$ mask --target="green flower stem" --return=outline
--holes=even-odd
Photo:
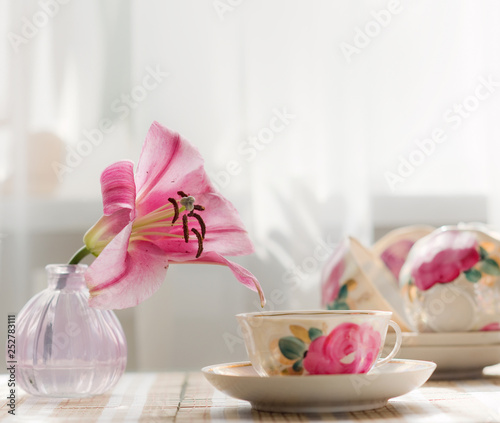
[[[85,257],[92,253],[86,248],[88,247],[84,246],[82,248],[78,250],[70,260],[68,264],[71,265],[77,264]]]

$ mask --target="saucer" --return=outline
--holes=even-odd
[[[500,331],[477,331],[475,332],[429,332],[425,333],[409,332],[402,332],[403,337],[402,346],[450,346],[465,345],[500,344]],[[395,338],[396,338],[394,333],[388,333],[386,337],[386,344],[394,344]]]
[[[215,388],[229,396],[239,399],[249,401],[254,409],[272,412],[345,412],[375,409],[385,406],[389,399],[403,395],[423,385],[431,375],[436,367],[435,363],[424,361],[395,359],[384,365],[372,370],[368,374],[343,375],[274,376],[270,377],[261,377],[255,371],[250,362],[229,363],[210,366],[201,369],[206,378]]]
[[[437,367],[432,376],[433,379],[456,379],[481,377],[483,368],[500,363],[500,332],[490,332],[420,333],[403,333],[403,342],[397,357],[401,359],[427,360],[435,362]],[[389,352],[394,343],[395,337],[388,333],[383,353]]]
[[[500,363],[500,344],[486,344],[482,345],[460,345],[438,346],[402,346],[396,357],[403,359],[430,360],[436,363],[437,368],[432,377],[434,379],[455,379],[474,378],[481,377],[484,367],[490,366]]]

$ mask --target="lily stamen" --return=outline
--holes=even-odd
[[[134,227],[134,232],[138,233],[147,230],[157,228],[169,228],[173,227],[182,226],[182,224],[180,223],[173,224],[169,221],[163,222],[159,221],[161,222],[157,222],[151,223],[147,225],[143,225],[139,227]]]
[[[172,224],[176,222],[179,216],[179,208],[177,202],[174,198],[168,198],[168,200],[174,207],[174,216],[172,220]]]
[[[205,207],[195,204],[195,198],[186,194],[183,190],[176,193],[182,198],[178,199],[171,197],[167,199],[169,203],[158,208],[138,219],[135,222],[131,239],[141,239],[145,240],[149,236],[172,236],[182,238],[187,244],[189,241],[189,217],[193,217],[197,220],[200,229],[190,229],[196,235],[198,244],[198,250],[196,256],[197,259],[203,251],[203,243],[206,233],[206,225],[201,215],[194,211],[205,211]],[[165,232],[153,231],[157,228],[159,229],[179,226],[182,225],[182,235],[175,235]],[[183,212],[187,212],[182,215],[182,223],[176,223]]]
[[[186,210],[190,212],[194,209],[195,203],[195,198],[192,196],[188,196],[180,199],[180,202],[183,207],[185,207]]]
[[[134,228],[138,228],[157,222],[169,220],[175,215],[175,208],[165,208],[165,206],[153,211],[137,219],[134,223]],[[179,214],[185,209],[179,209]]]
[[[183,217],[183,233],[185,242],[188,243],[189,239],[189,233],[188,222],[188,218],[186,214],[184,214]]]
[[[201,235],[203,239],[205,238],[206,228],[206,226],[201,216],[198,214],[192,211],[187,215],[196,218],[199,223],[201,230]]]
[[[178,238],[182,238],[184,236],[180,235],[167,233],[161,232],[140,232],[130,237],[130,239],[142,238],[147,239],[143,237],[145,236],[165,236]]]
[[[201,234],[194,228],[192,228],[191,231],[196,235],[198,243],[198,250],[196,255],[195,258],[199,258],[201,254],[203,251],[203,240]]]

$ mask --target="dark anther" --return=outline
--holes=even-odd
[[[205,238],[206,228],[206,226],[202,218],[199,214],[191,212],[189,215],[197,219],[199,223],[201,230],[201,235],[203,239]]]
[[[178,191],[177,194],[182,197],[187,197],[189,196],[182,191]]]
[[[194,205],[194,210],[202,211],[205,210],[205,207],[204,207],[200,205]]]
[[[189,241],[189,233],[188,222],[188,218],[186,214],[184,214],[183,217],[183,231],[184,239],[186,243]]]
[[[176,200],[172,198],[168,198],[168,200],[174,207],[174,216],[172,220],[172,224],[176,222],[179,216],[179,208]]]
[[[193,228],[190,230],[196,235],[198,242],[198,250],[195,258],[199,258],[203,250],[203,240],[201,235],[197,229]]]

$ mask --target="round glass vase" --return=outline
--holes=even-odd
[[[113,311],[90,308],[88,304],[89,293],[84,278],[87,265],[48,265],[46,269],[48,278],[48,288],[34,296],[19,313],[16,320],[16,376],[19,386],[32,395],[65,398],[84,397],[102,394],[114,386],[122,375],[126,367],[127,355],[126,339],[119,321]]]

